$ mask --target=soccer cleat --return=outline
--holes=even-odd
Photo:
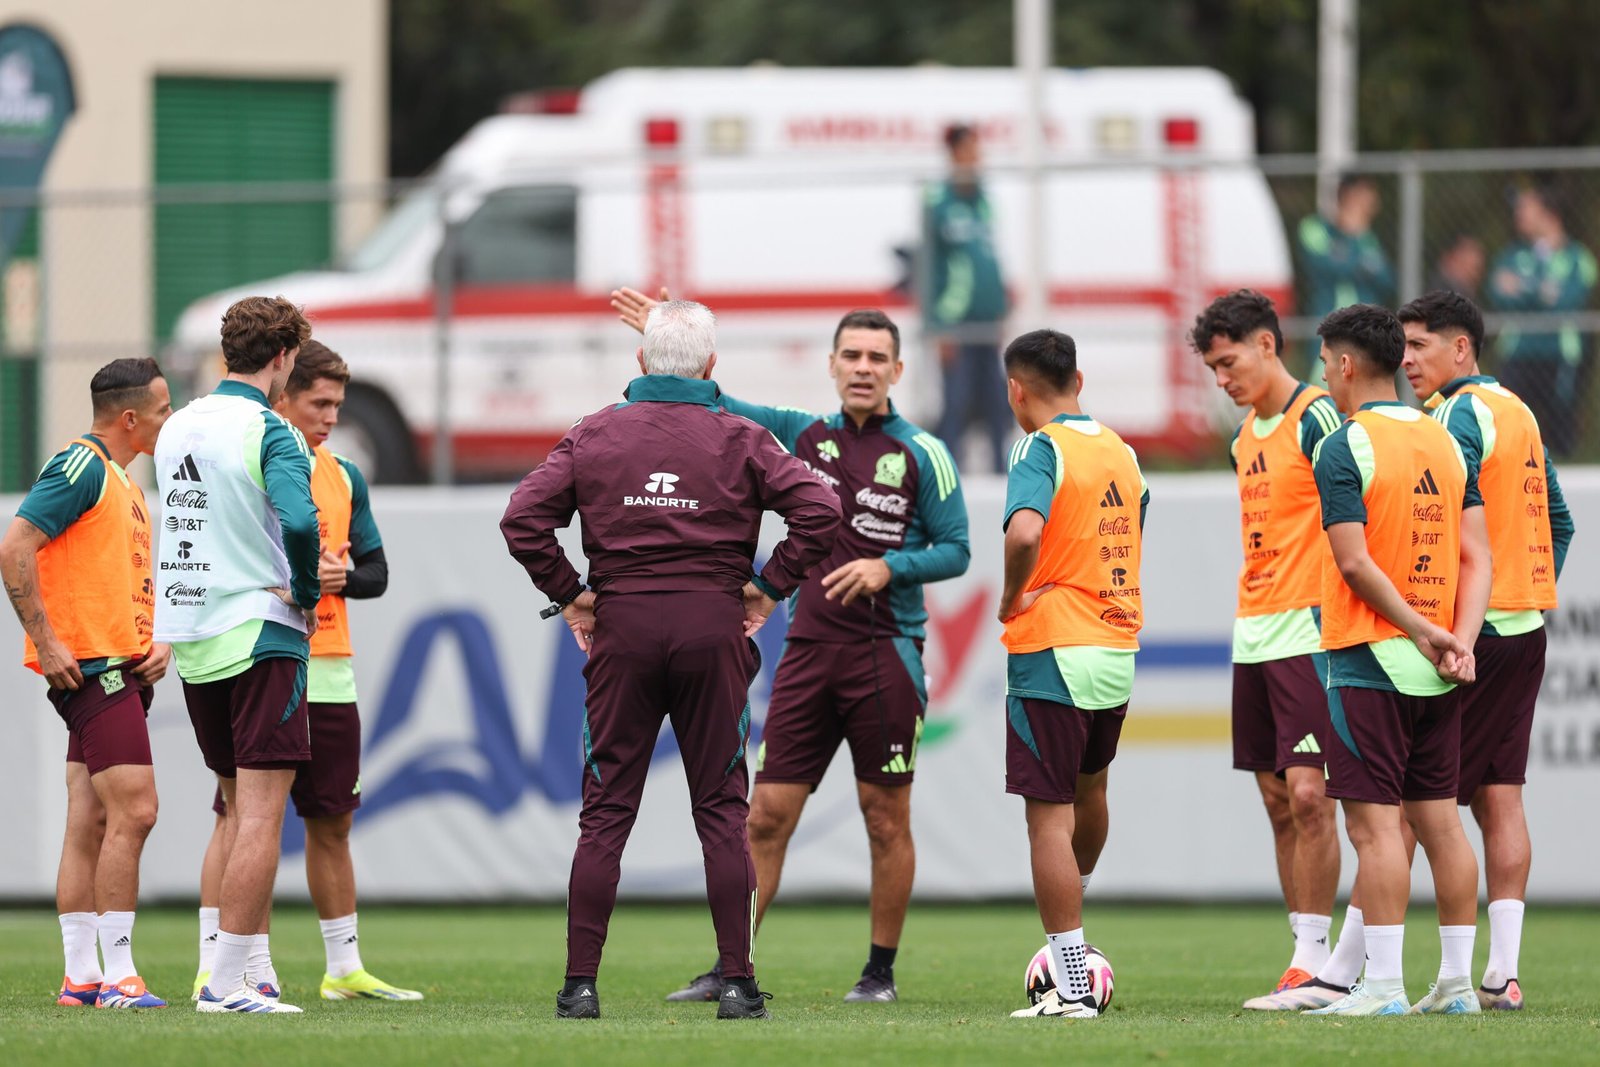
[[[1243,1009],[1261,1011],[1302,1011],[1327,1007],[1348,995],[1350,989],[1336,986],[1313,978],[1306,982],[1246,1001],[1243,1005]]]
[[[191,999],[197,1001],[209,980],[211,972],[207,970],[198,972],[195,978],[193,986]]]
[[[558,992],[556,1003],[556,1018],[596,1019],[601,1017],[599,1000],[596,987],[592,984],[585,983],[569,994],[564,991]]]
[[[1283,973],[1274,989],[1275,993],[1304,984],[1312,980],[1314,976],[1310,973],[1300,968],[1290,967]]]
[[[276,998],[263,996],[257,987],[243,986],[229,994],[223,995],[214,994],[206,985],[196,1000],[196,1010],[201,1013],[239,1013],[243,1014],[266,1013],[282,1013],[287,1014],[302,1013],[302,1009],[296,1006],[285,1004]]]
[[[1092,995],[1076,999],[1063,998],[1057,988],[1052,988],[1043,994],[1038,1002],[1029,1007],[1009,1013],[1011,1018],[1043,1018],[1088,1019],[1096,1018],[1099,1014]]]
[[[1356,985],[1347,996],[1325,1007],[1303,1013],[1307,1015],[1391,1016],[1408,1014],[1411,1007],[1406,997],[1402,983],[1397,980],[1385,983],[1379,988],[1373,989],[1370,983],[1364,981]]]
[[[731,982],[724,984],[718,1000],[717,1019],[768,1019],[772,1017],[765,1005],[766,1001],[772,999],[773,994],[757,990],[752,994],[747,996],[738,984]]]
[[[148,992],[143,980],[137,976],[132,976],[115,983],[106,983],[101,986],[96,1003],[97,1008],[128,1009],[163,1008],[167,1006],[166,1001]]]
[[[1479,1013],[1482,1009],[1469,978],[1463,977],[1431,985],[1428,993],[1410,1008],[1411,1014],[1462,1014]]]
[[[1477,998],[1481,1009],[1493,1011],[1521,1011],[1524,1006],[1523,996],[1518,979],[1512,978],[1496,989],[1483,984],[1477,990]]]
[[[359,970],[339,978],[325,974],[320,985],[320,996],[326,1000],[341,1000],[370,999],[404,1001],[419,1001],[425,998],[421,992],[399,988],[382,981],[365,970]]]
[[[862,976],[851,990],[845,994],[843,1000],[847,1003],[884,1003],[897,1001],[897,989],[892,977],[878,973],[867,973]]]
[[[697,976],[683,988],[668,994],[665,999],[669,1002],[690,1002],[694,1001],[713,1002],[719,999],[723,985],[719,963],[709,971]]]
[[[71,1006],[76,1007],[95,1006],[103,983],[96,981],[80,985],[73,983],[64,975],[62,986],[56,1002],[59,1006]]]

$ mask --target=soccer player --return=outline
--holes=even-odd
[[[1474,646],[1490,593],[1490,564],[1482,498],[1459,447],[1439,423],[1398,402],[1394,381],[1406,348],[1404,334],[1393,312],[1371,305],[1357,305],[1328,314],[1319,327],[1325,380],[1346,422],[1321,443],[1314,463],[1331,555],[1322,582],[1322,643],[1328,654],[1330,711],[1337,742],[1329,745],[1328,794],[1341,800],[1358,861],[1356,889],[1364,916],[1366,979],[1347,996],[1310,1014],[1382,1015],[1479,1011],[1469,976],[1476,921],[1476,863],[1456,810],[1461,731],[1460,698],[1454,686],[1474,681]],[[1437,898],[1442,954],[1438,982],[1412,1009],[1402,981],[1401,956],[1410,871],[1401,825],[1403,815],[1427,854]]]
[[[146,719],[154,685],[167,671],[169,648],[152,642],[153,582],[149,510],[140,486],[129,478],[125,469],[140,453],[150,453],[171,410],[168,386],[153,359],[126,358],[104,365],[90,381],[93,426],[49,461],[23,501],[0,543],[0,577],[25,633],[24,664],[46,678],[49,700],[67,727],[66,781],[69,813],[56,885],[66,970],[57,1004],[114,1008],[164,1007],[166,1002],[148,991],[133,961],[132,940],[142,847],[157,818],[157,799]],[[104,967],[96,952],[97,931]]]
[[[246,984],[251,952],[269,914],[286,799],[297,768],[311,757],[306,698],[308,637],[317,627],[320,546],[317,510],[311,496],[309,450],[298,430],[272,409],[311,330],[300,310],[283,298],[249,297],[232,304],[222,319],[221,343],[228,374],[214,391],[173,414],[156,443],[157,481],[167,507],[158,557],[164,577],[156,605],[156,637],[171,642],[192,725],[206,765],[218,776],[226,807],[217,946],[210,979],[197,997],[199,1012],[269,1013],[301,1011],[279,1000],[276,983]]]
[[[325,944],[326,970],[319,989],[322,999],[422,1000],[423,994],[386,983],[364,970],[358,945],[355,879],[348,839],[355,811],[360,805],[360,752],[361,736],[346,600],[381,597],[388,583],[387,564],[363,475],[353,463],[329,450],[327,440],[338,419],[350,373],[343,359],[320,342],[309,339],[302,347],[286,386],[274,407],[312,444],[312,495],[318,509],[322,555],[319,565],[322,598],[318,606],[318,629],[311,639],[307,692],[313,758],[298,768],[290,794],[306,829],[306,878]],[[209,977],[209,955],[214,952],[221,864],[225,843],[219,794],[218,815],[202,872],[201,969],[195,983],[196,996]],[[264,930],[254,951],[269,953]],[[275,985],[275,973],[256,976]]]
[[[921,585],[964,574],[970,558],[966,510],[955,466],[944,444],[898,414],[888,394],[903,374],[897,325],[879,310],[863,309],[845,314],[836,329],[827,363],[842,409],[826,416],[721,397],[721,407],[763,425],[835,491],[846,519],[832,552],[801,586],[773,684],[751,805],[750,835],[758,882],[757,927],[777,892],[788,845],[811,793],[818,787],[841,742],[850,748],[871,857],[870,944],[862,975],[844,998],[847,1002],[891,1002],[897,999],[894,966],[914,878],[915,854],[910,822],[911,788],[926,701],[921,652],[927,619]],[[710,1000],[716,997],[721,979],[714,968],[668,996],[668,1000]],[[613,295],[625,321],[637,322],[637,310],[651,302],[631,289]]]
[[[752,951],[756,878],[748,844],[745,751],[749,722],[748,687],[760,664],[751,636],[831,548],[840,523],[837,498],[764,429],[720,410],[715,381],[715,320],[704,305],[672,300],[650,310],[638,359],[644,375],[629,383],[625,402],[583,418],[514,492],[501,526],[510,551],[564,616],[587,658],[582,809],[569,889],[567,981],[557,998],[557,1018],[597,1018],[601,1012],[595,982],[619,879],[621,854],[632,830],[662,719],[670,717],[687,772],[693,815],[704,853],[708,894],[724,975],[717,1018],[766,1018],[765,997],[755,981]],[[759,575],[751,571],[761,517],[767,509],[783,514],[789,531]],[[587,590],[555,539],[578,512],[592,591]]]
[[[1414,391],[1456,440],[1483,496],[1494,568],[1486,619],[1473,650],[1478,681],[1461,692],[1461,770],[1456,801],[1469,806],[1483,833],[1490,931],[1489,960],[1476,996],[1484,1009],[1519,1010],[1524,1004],[1517,972],[1525,894],[1532,848],[1522,803],[1532,720],[1544,672],[1546,639],[1541,612],[1556,607],[1556,586],[1575,528],[1536,418],[1523,402],[1477,366],[1485,329],[1480,310],[1465,296],[1437,290],[1408,303],[1398,313],[1407,340],[1403,368]]]
[[[1230,399],[1251,409],[1236,432],[1229,453],[1238,478],[1243,558],[1238,585],[1238,607],[1233,636],[1232,728],[1235,769],[1253,772],[1272,826],[1279,877],[1294,938],[1294,954],[1273,993],[1308,986],[1293,1001],[1317,1008],[1341,997],[1349,989],[1317,982],[1313,975],[1328,962],[1331,918],[1340,869],[1335,807],[1324,791],[1324,766],[1331,730],[1325,691],[1326,661],[1320,647],[1319,610],[1322,562],[1328,551],[1310,457],[1319,443],[1342,421],[1326,391],[1299,382],[1281,361],[1282,336],[1273,302],[1258,292],[1242,290],[1216,298],[1197,319],[1189,339]],[[1281,1007],[1268,996],[1247,1002],[1246,1007]]]
[[[1134,452],[1115,432],[1081,411],[1082,380],[1073,339],[1051,329],[1018,336],[1004,352],[1009,404],[1025,437],[1012,451],[1004,523],[1004,582],[998,612],[1007,653],[1006,791],[1024,797],[1036,901],[1054,959],[1058,985],[1033,1006],[1013,1013],[1013,1017],[1094,1018],[1098,1013],[1089,983],[1082,914],[1083,872],[1092,870],[1106,839],[1105,789],[1132,690],[1137,635],[1142,626],[1140,574],[1142,532],[1149,493]],[[1094,814],[1080,823],[1075,808],[1081,797]]]

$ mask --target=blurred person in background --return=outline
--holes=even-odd
[[[1302,315],[1320,318],[1337,309],[1359,303],[1388,304],[1394,295],[1396,280],[1394,270],[1372,227],[1381,207],[1381,197],[1375,181],[1368,176],[1349,174],[1340,177],[1335,196],[1335,211],[1331,218],[1319,213],[1303,217],[1296,232],[1304,303]],[[1306,346],[1308,374],[1316,371],[1321,349],[1320,340],[1312,336]]]
[[[1487,252],[1482,242],[1474,236],[1466,233],[1456,233],[1447,242],[1438,257],[1429,284],[1429,291],[1443,290],[1453,292],[1473,301],[1479,300],[1487,268]]]
[[[66,974],[56,1002],[66,1007],[157,1008],[167,1003],[148,991],[133,962],[132,943],[142,850],[158,811],[147,721],[153,686],[166,672],[171,649],[151,641],[154,603],[150,510],[141,489],[124,470],[139,455],[153,453],[159,431],[171,412],[168,387],[154,359],[126,358],[103,366],[90,381],[93,425],[47,463],[19,507],[0,545],[0,576],[25,634],[23,663],[47,680],[47,697],[66,726],[67,823],[57,881],[57,900]]]
[[[325,944],[326,969],[318,992],[323,999],[422,1000],[424,994],[383,982],[364,969],[358,943],[355,880],[349,840],[355,809],[359,807],[361,734],[346,599],[378,598],[387,590],[388,568],[364,477],[355,465],[325,444],[338,419],[350,373],[345,361],[319,341],[306,341],[285,387],[274,406],[311,444],[311,488],[319,519],[321,548],[318,629],[311,639],[306,691],[312,742],[312,759],[299,767],[289,795],[306,828],[306,878]],[[200,921],[200,967],[194,985],[195,997],[207,983],[216,942],[221,875],[226,859],[224,807],[220,789],[213,804],[217,817],[202,867]],[[263,928],[254,951],[268,953],[268,933]]]
[[[1568,235],[1559,200],[1550,186],[1527,187],[1517,193],[1513,204],[1514,224],[1519,239],[1497,254],[1490,269],[1488,304],[1495,310],[1515,313],[1576,311],[1587,307],[1596,283],[1597,269],[1594,253]],[[1554,328],[1527,329],[1509,325],[1501,330],[1497,347],[1499,380],[1531,408],[1554,455],[1569,455],[1577,441],[1576,409],[1584,386],[1584,341],[1576,325],[1562,324]]]
[[[944,443],[899,415],[889,395],[904,373],[898,326],[878,309],[857,309],[842,316],[826,362],[841,402],[840,410],[823,416],[787,407],[767,407],[722,395],[721,407],[764,426],[836,492],[846,519],[831,555],[812,571],[791,607],[793,613],[775,678],[757,764],[749,833],[758,877],[757,927],[776,894],[788,846],[806,805],[842,743],[850,748],[871,855],[871,934],[867,963],[845,1002],[897,1001],[894,967],[915,875],[915,850],[911,826],[911,792],[927,696],[921,651],[927,622],[921,586],[965,574],[970,558],[966,507],[955,465]],[[640,330],[654,301],[629,288],[613,292],[612,303],[626,323]],[[667,997],[675,1001],[714,1000],[720,991],[720,972],[714,967]]]
[[[976,128],[960,124],[949,127],[944,136],[950,167],[948,179],[927,189],[923,225],[922,313],[925,336],[936,345],[942,372],[943,411],[935,432],[960,457],[964,433],[975,420],[981,424],[991,449],[992,470],[998,474],[1006,471],[1006,443],[1012,430],[999,354],[1002,325],[1008,310],[1008,295],[994,244],[993,212],[980,178],[981,151]]]

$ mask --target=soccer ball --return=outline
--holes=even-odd
[[[1025,986],[1029,1004],[1036,1004],[1050,990],[1057,987],[1053,952],[1047,944],[1034,954],[1025,971]],[[1114,975],[1112,967],[1106,956],[1092,945],[1085,945],[1091,992],[1098,1011],[1104,1013],[1113,1001]]]

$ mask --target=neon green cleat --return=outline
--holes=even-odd
[[[209,980],[211,972],[209,970],[199,972],[194,981],[191,999],[194,1001],[199,1001],[202,992]]]
[[[336,1001],[341,1000],[369,999],[407,1001],[419,1001],[424,999],[423,993],[391,986],[364,970],[359,970],[339,978],[325,974],[320,985],[320,994],[323,999]]]

